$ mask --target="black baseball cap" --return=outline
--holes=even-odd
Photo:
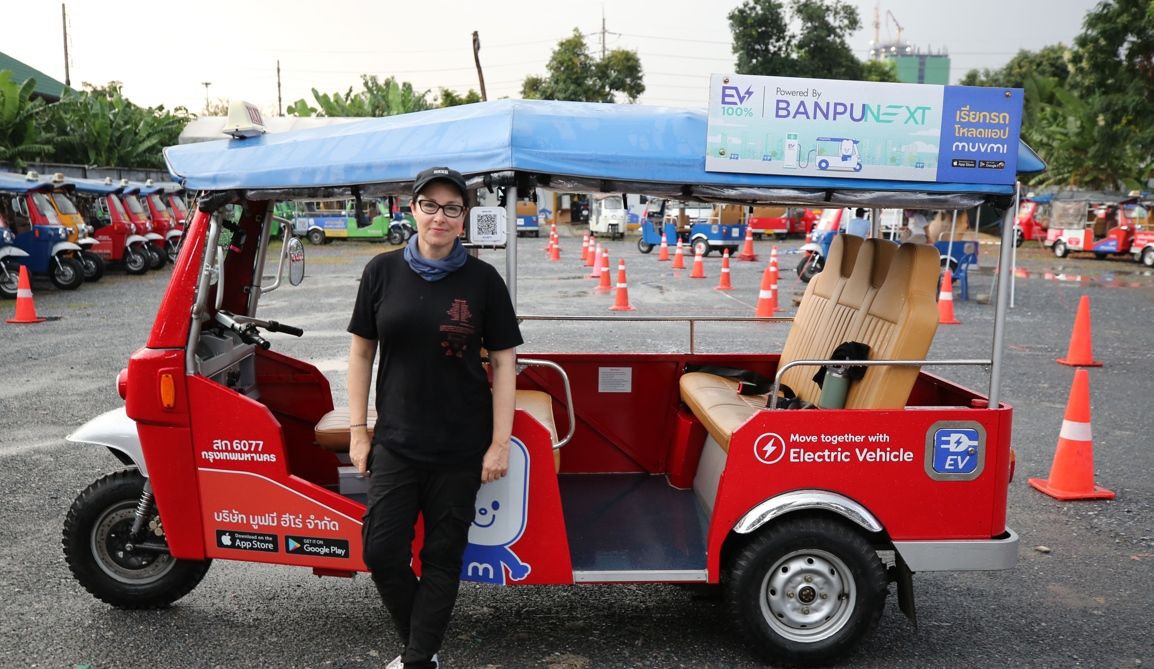
[[[447,167],[432,167],[421,172],[416,176],[413,186],[413,195],[415,196],[429,184],[436,181],[445,181],[457,188],[460,192],[464,200],[468,200],[466,182],[463,176],[458,172]]]

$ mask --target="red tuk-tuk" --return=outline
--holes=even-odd
[[[481,487],[462,577],[494,584],[674,583],[723,584],[742,631],[769,661],[823,665],[845,655],[877,624],[892,581],[905,613],[913,615],[913,573],[925,571],[1007,569],[1017,561],[1018,537],[1006,524],[1007,488],[1013,474],[1010,407],[1000,401],[1001,348],[1009,281],[999,280],[992,359],[925,361],[938,318],[934,299],[940,259],[934,247],[841,236],[832,242],[826,269],[811,281],[782,351],[701,355],[692,344],[674,353],[636,352],[521,354],[509,476]],[[116,380],[125,403],[70,434],[69,442],[109,448],[128,468],[100,478],[77,497],[64,522],[64,552],[73,574],[94,596],[117,607],[166,607],[196,587],[214,559],[302,566],[320,575],[349,576],[363,571],[361,529],[365,484],[340,460],[348,440],[348,412],[335,407],[328,381],[312,362],[273,351],[261,332],[308,333],[259,316],[263,295],[282,285],[283,264],[293,284],[303,277],[303,246],[295,238],[271,245],[270,226],[275,199],[357,193],[373,197],[409,193],[414,165],[452,164],[467,176],[469,189],[506,187],[506,280],[516,302],[516,215],[518,185],[550,182],[594,192],[611,179],[633,193],[775,203],[808,189],[841,208],[858,204],[854,182],[793,178],[786,188],[771,176],[741,175],[740,188],[726,189],[735,176],[702,170],[707,120],[703,111],[605,104],[504,100],[368,120],[357,125],[260,136],[259,128],[237,127],[235,139],[167,148],[169,169],[188,189],[202,192],[150,335]],[[719,367],[787,384],[804,400],[822,401],[812,372],[831,363],[829,354],[842,338],[867,342],[872,350],[842,407],[801,411],[778,408],[775,391],[754,402]],[[887,202],[914,208],[987,198],[1010,207],[1013,186],[941,184],[928,196],[918,184],[872,180],[866,198],[887,187]],[[980,394],[920,368],[956,364],[991,365],[990,393]],[[1041,170],[1041,160],[1022,147],[1019,168]],[[1000,267],[1008,271],[1011,246],[1007,224]],[[214,215],[231,204],[241,207],[239,220]],[[570,326],[586,329],[596,317],[573,317]],[[469,153],[447,137],[475,140]],[[726,319],[676,317],[684,322]]]
[[[167,259],[171,262],[175,262],[183,228],[182,224],[178,222],[176,215],[166,202],[167,199],[165,189],[149,180],[139,188],[139,195],[152,223],[153,232],[164,237],[164,249]]]
[[[1055,199],[1052,203],[1053,216],[1044,243],[1059,259],[1073,252],[1091,252],[1099,259],[1114,256],[1131,254],[1136,241],[1142,249],[1151,236],[1141,229],[1146,221],[1146,210],[1138,202],[1137,197],[1102,196],[1092,199],[1076,196],[1071,198]],[[1136,256],[1140,257],[1143,251],[1139,250]]]
[[[1052,198],[1050,194],[1036,195],[1031,192],[1021,199],[1015,221],[1015,245],[1020,246],[1024,241],[1035,240],[1042,240],[1046,239],[1050,216],[1050,205]]]
[[[127,274],[141,274],[147,271],[151,263],[150,242],[143,235],[137,234],[136,225],[131,222],[119,195],[120,185],[113,184],[110,178],[102,180],[75,178],[67,178],[66,183],[75,186],[76,203],[84,218],[93,228],[92,236],[98,242],[90,250],[108,263],[122,263]]]
[[[140,235],[144,237],[149,243],[144,247],[149,254],[150,269],[161,269],[168,261],[168,256],[165,237],[163,233],[167,231],[167,219],[154,220],[150,215],[149,211],[138,196],[141,192],[141,185],[132,183],[125,179],[121,181],[121,189],[118,195],[122,203],[130,221]]]

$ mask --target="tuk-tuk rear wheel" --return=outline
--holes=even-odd
[[[388,243],[392,245],[401,245],[405,240],[404,233],[398,228],[394,228],[389,231],[387,238]]]
[[[202,580],[212,561],[178,560],[167,553],[137,548],[129,550],[131,528],[136,507],[143,492],[144,480],[137,470],[123,470],[98,479],[80,494],[72,505],[65,519],[62,543],[67,564],[79,583],[98,599],[119,608],[141,609],[166,607],[188,593]],[[163,532],[158,515],[153,507],[142,540],[154,544],[163,541]]]
[[[150,243],[145,246],[145,248],[148,255],[150,269],[156,270],[161,268],[166,264],[167,258],[165,254],[156,246]]]
[[[175,239],[167,239],[165,245],[165,251],[169,261],[175,264],[179,254],[179,238]]]
[[[52,260],[50,279],[55,286],[62,290],[74,290],[84,283],[85,277],[84,268],[81,262],[74,258],[66,256],[58,256]]]
[[[637,247],[639,252],[643,254],[647,254],[651,252],[655,245],[646,243],[643,238],[639,238],[637,243]]]
[[[309,242],[315,245],[321,245],[325,243],[325,235],[323,231],[318,229],[313,229],[308,231],[307,236]]]
[[[1154,248],[1147,248],[1143,250],[1140,258],[1143,265],[1150,267],[1154,267]]]
[[[18,279],[20,265],[14,258],[2,258],[0,261],[4,267],[0,267],[0,298],[7,299],[15,299],[17,295]]]
[[[80,260],[83,268],[84,280],[90,282],[95,282],[100,280],[103,276],[105,272],[105,263],[102,257],[89,251],[82,251],[80,255]]]
[[[1068,249],[1065,243],[1061,241],[1056,241],[1053,246],[1053,251],[1056,257],[1060,258],[1064,258],[1068,253]]]
[[[708,256],[711,250],[711,248],[707,240],[703,238],[698,238],[693,240],[691,248],[695,255]]]
[[[774,664],[821,665],[832,663],[852,650],[859,641],[875,627],[884,609],[888,583],[886,571],[875,550],[859,532],[844,524],[828,518],[803,517],[795,520],[785,520],[764,529],[736,557],[726,580],[727,598],[740,628],[767,662]]]

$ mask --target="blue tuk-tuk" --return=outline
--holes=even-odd
[[[32,175],[0,174],[0,214],[11,234],[11,248],[0,253],[0,271],[5,284],[9,282],[14,260],[26,266],[32,275],[46,275],[56,287],[65,290],[74,290],[85,282],[84,268],[79,258],[82,248],[69,240],[69,230],[62,225],[55,208],[48,199],[55,188],[54,184]],[[0,246],[9,246],[1,240]]]
[[[716,250],[720,253],[727,249],[734,256],[744,239],[746,231],[746,223],[740,207],[733,205],[717,205],[713,206],[671,201],[666,200],[660,206],[661,215],[657,223],[650,216],[641,221],[641,237],[638,242],[638,251],[648,253],[661,242],[661,234],[665,236],[668,245],[675,245],[678,239],[689,247],[691,252],[705,256]],[[662,229],[662,233],[657,233],[658,225]]]

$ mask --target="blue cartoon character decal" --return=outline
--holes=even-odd
[[[476,498],[476,514],[469,531],[469,542],[464,553],[461,576],[462,580],[506,585],[506,572],[513,581],[524,580],[531,571],[530,565],[523,563],[510,547],[518,541],[526,528],[529,479],[529,454],[523,442],[512,437],[509,452],[509,464],[506,476],[496,481],[481,485]]]

